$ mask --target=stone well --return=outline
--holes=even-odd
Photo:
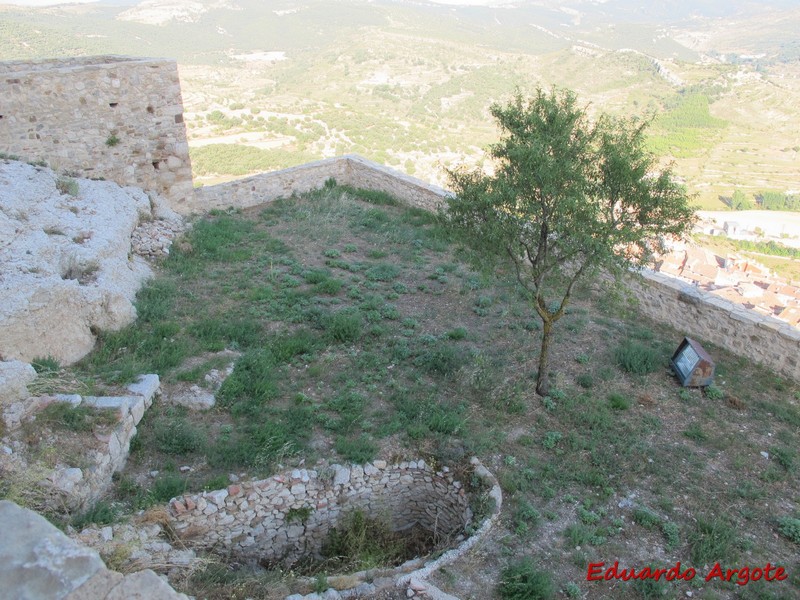
[[[397,532],[417,525],[445,543],[459,541],[472,516],[465,490],[446,468],[436,471],[421,460],[391,465],[381,460],[361,466],[333,466],[317,470],[298,469],[266,479],[232,485],[226,489],[175,498],[170,504],[175,532],[186,544],[196,548],[203,547],[246,560],[291,563],[303,556],[318,556],[323,542],[344,516],[358,509],[369,517],[386,519]]]

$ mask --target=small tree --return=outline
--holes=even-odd
[[[576,283],[603,269],[617,276],[629,268],[647,264],[666,236],[683,235],[694,218],[685,191],[675,182],[668,168],[657,172],[655,160],[644,148],[644,126],[634,121],[603,116],[592,123],[572,92],[553,89],[549,94],[539,89],[530,101],[518,94],[507,106],[493,105],[490,111],[501,127],[501,141],[488,151],[496,163],[495,174],[488,176],[479,171],[456,170],[448,173],[455,196],[449,200],[445,220],[453,228],[466,234],[483,254],[502,255],[513,264],[519,283],[528,295],[543,324],[536,391],[541,395],[547,395],[549,347],[554,324],[563,316]]]

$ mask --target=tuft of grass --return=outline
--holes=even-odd
[[[116,522],[118,515],[118,511],[116,507],[110,503],[102,500],[97,502],[88,510],[73,517],[70,524],[79,531],[90,525],[106,525]]]
[[[38,374],[57,373],[60,369],[60,361],[49,355],[46,357],[36,357],[32,360],[31,365]]]
[[[187,487],[187,480],[183,477],[173,474],[170,474],[157,478],[148,494],[154,502],[167,502],[173,498],[183,495],[186,491]]]
[[[346,308],[332,314],[323,324],[327,334],[332,341],[343,343],[353,343],[357,341],[362,337],[364,320],[360,311],[355,308]]]
[[[77,432],[91,431],[96,425],[111,425],[116,423],[118,419],[118,413],[112,410],[98,409],[80,405],[75,407],[65,402],[53,402],[37,414],[37,421],[56,428]]]
[[[699,423],[692,423],[683,433],[685,437],[694,441],[700,443],[704,442],[708,440],[708,436]]]
[[[645,508],[636,508],[633,513],[633,520],[638,524],[648,529],[656,529],[661,525],[662,519],[656,514]]]
[[[346,461],[357,464],[363,464],[369,462],[376,456],[378,449],[377,445],[365,433],[357,437],[347,437],[341,436],[336,439],[335,448],[336,452]]]
[[[56,188],[61,194],[77,197],[79,193],[79,186],[77,181],[70,177],[59,177],[56,181]]]
[[[154,425],[153,434],[156,447],[159,451],[172,455],[189,455],[205,447],[206,437],[203,431],[183,417],[173,417],[156,421]]]
[[[733,558],[734,545],[736,541],[736,533],[733,527],[720,516],[711,520],[699,518],[695,527],[687,536],[690,552],[690,557],[694,564],[701,565],[716,562],[730,562]]]
[[[392,532],[390,524],[386,521],[368,517],[362,510],[356,510],[344,517],[337,526],[331,530],[321,549],[322,556],[330,562],[335,562],[342,570],[361,570],[396,564],[402,558],[404,549],[402,541]]]
[[[555,589],[548,573],[542,570],[537,569],[532,559],[527,557],[505,567],[502,571],[498,590],[500,597],[504,600],[548,600],[554,597]]]
[[[365,278],[370,281],[383,282],[391,281],[397,278],[400,273],[400,268],[395,265],[388,263],[381,263],[366,270],[364,273]]]
[[[618,347],[615,352],[615,360],[620,368],[629,373],[637,375],[645,375],[654,372],[659,369],[664,361],[660,353],[653,349],[640,343],[628,340]]]
[[[246,352],[236,361],[233,373],[225,380],[217,394],[217,401],[223,406],[233,406],[240,403],[247,402],[261,405],[271,400],[277,396],[278,390],[274,369],[276,361],[272,352],[265,349],[254,349]]]
[[[462,350],[443,341],[435,341],[434,343],[426,347],[418,354],[414,360],[414,365],[431,374],[444,375],[450,375],[459,369],[465,364],[469,362],[467,354]]]

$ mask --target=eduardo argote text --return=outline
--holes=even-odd
[[[693,567],[682,568],[680,561],[668,568],[660,568],[646,567],[639,569],[633,567],[620,569],[619,561],[615,561],[612,565],[607,567],[605,562],[589,563],[587,570],[586,581],[639,580],[653,579],[657,581],[662,578],[667,581],[690,581],[698,575]],[[724,568],[717,561],[704,577],[705,582],[710,582],[714,580],[733,582],[741,586],[745,585],[752,581],[782,581],[789,578],[784,567],[775,566],[768,562],[764,566],[751,567],[746,565],[738,568]]]

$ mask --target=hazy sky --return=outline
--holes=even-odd
[[[96,0],[71,0],[67,2],[55,0],[0,0],[0,4],[7,4],[23,6],[46,6],[58,4],[67,4],[88,3],[98,1]]]

